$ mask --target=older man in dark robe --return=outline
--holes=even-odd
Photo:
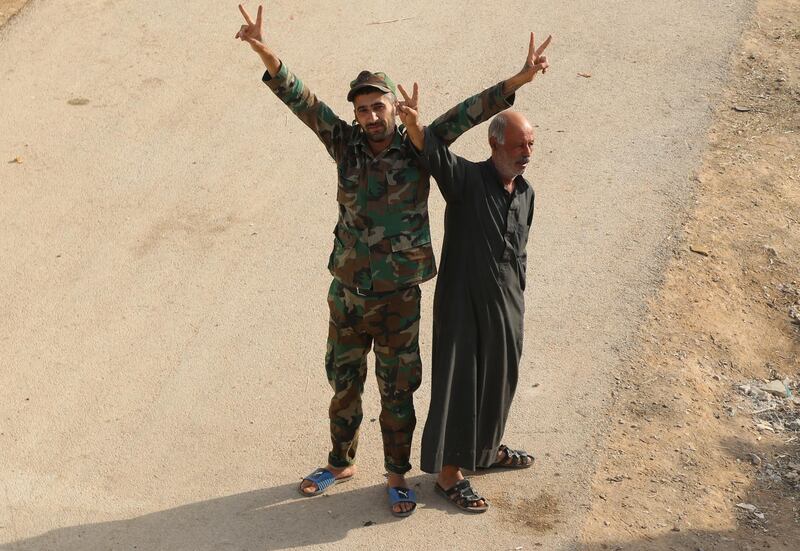
[[[413,142],[436,181],[446,201],[445,232],[434,302],[434,314],[431,403],[422,441],[422,471],[439,474],[435,489],[464,511],[474,513],[486,511],[488,504],[463,476],[461,469],[494,468],[528,468],[533,462],[533,457],[524,451],[513,450],[501,444],[507,417],[517,384],[523,337],[524,299],[527,241],[533,218],[534,190],[522,175],[531,159],[534,142],[533,128],[521,113],[505,112],[497,115],[489,127],[490,158],[482,162],[471,162],[456,155],[430,131],[422,129],[413,109],[401,105],[401,113]],[[534,60],[541,71],[547,68],[547,60],[538,51]]]

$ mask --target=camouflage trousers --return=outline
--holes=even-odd
[[[362,395],[367,375],[367,354],[373,347],[376,359],[376,373],[381,399],[380,423],[384,448],[385,467],[388,472],[402,474],[410,470],[410,451],[416,420],[412,395],[421,383],[421,362],[418,342],[421,292],[418,286],[376,296],[360,296],[334,279],[330,287],[328,298],[330,317],[326,356],[326,370],[328,379],[335,393],[330,404],[329,412],[332,447],[328,460],[332,466],[341,468],[353,464],[357,450],[359,429],[362,419]]]

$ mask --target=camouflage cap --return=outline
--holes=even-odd
[[[347,100],[352,102],[356,93],[363,89],[370,88],[386,93],[392,93],[396,95],[396,90],[394,82],[383,72],[373,73],[365,70],[360,73],[355,80],[351,81],[350,86],[350,90],[347,96]]]

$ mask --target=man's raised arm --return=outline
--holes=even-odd
[[[537,50],[535,44],[535,35],[531,31],[528,54],[522,69],[517,74],[503,82],[503,94],[507,96],[516,92],[519,88],[533,80],[539,72],[545,73],[549,67],[547,57],[543,54],[544,50],[548,47],[552,39],[550,34]]]
[[[255,22],[245,8],[239,3],[239,9],[245,21],[234,37],[248,43],[259,56],[267,69],[262,80],[317,136],[323,143],[331,156],[336,160],[340,157],[346,138],[346,133],[350,131],[351,126],[338,117],[331,109],[306,87],[302,81],[287,68],[276,54],[264,41],[262,33],[263,18],[263,7],[259,5]]]
[[[398,110],[401,122],[405,125],[408,137],[418,152],[423,165],[434,178],[443,196],[448,203],[461,201],[466,183],[464,175],[466,163],[463,159],[450,152],[449,148],[428,128],[423,127],[418,115],[418,84],[414,83],[413,94],[410,98],[401,84],[397,86],[404,99],[398,105]]]
[[[549,66],[547,58],[543,53],[553,39],[550,35],[538,49],[535,45],[535,35],[531,33],[527,58],[522,69],[515,75],[471,97],[455,106],[432,122],[429,126],[430,131],[434,134],[446,145],[450,145],[465,132],[471,128],[485,122],[498,113],[512,106],[515,98],[514,94],[522,86],[532,81],[539,72],[545,72]]]
[[[281,68],[281,62],[273,50],[266,45],[263,40],[262,30],[263,22],[263,6],[259,5],[255,23],[241,3],[238,7],[244,18],[246,23],[241,26],[235,37],[248,43],[251,47],[259,56],[262,60],[270,76],[275,77]]]

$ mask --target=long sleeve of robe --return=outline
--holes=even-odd
[[[430,473],[440,472],[442,465],[453,465],[472,470],[494,464],[518,380],[518,369],[522,350],[526,259],[526,245],[533,218],[534,191],[521,175],[515,179],[515,189],[511,194],[505,191],[491,159],[476,163],[455,155],[430,132],[426,132],[422,157],[446,201],[444,239],[434,301],[433,341],[430,408],[422,439],[421,469]]]

